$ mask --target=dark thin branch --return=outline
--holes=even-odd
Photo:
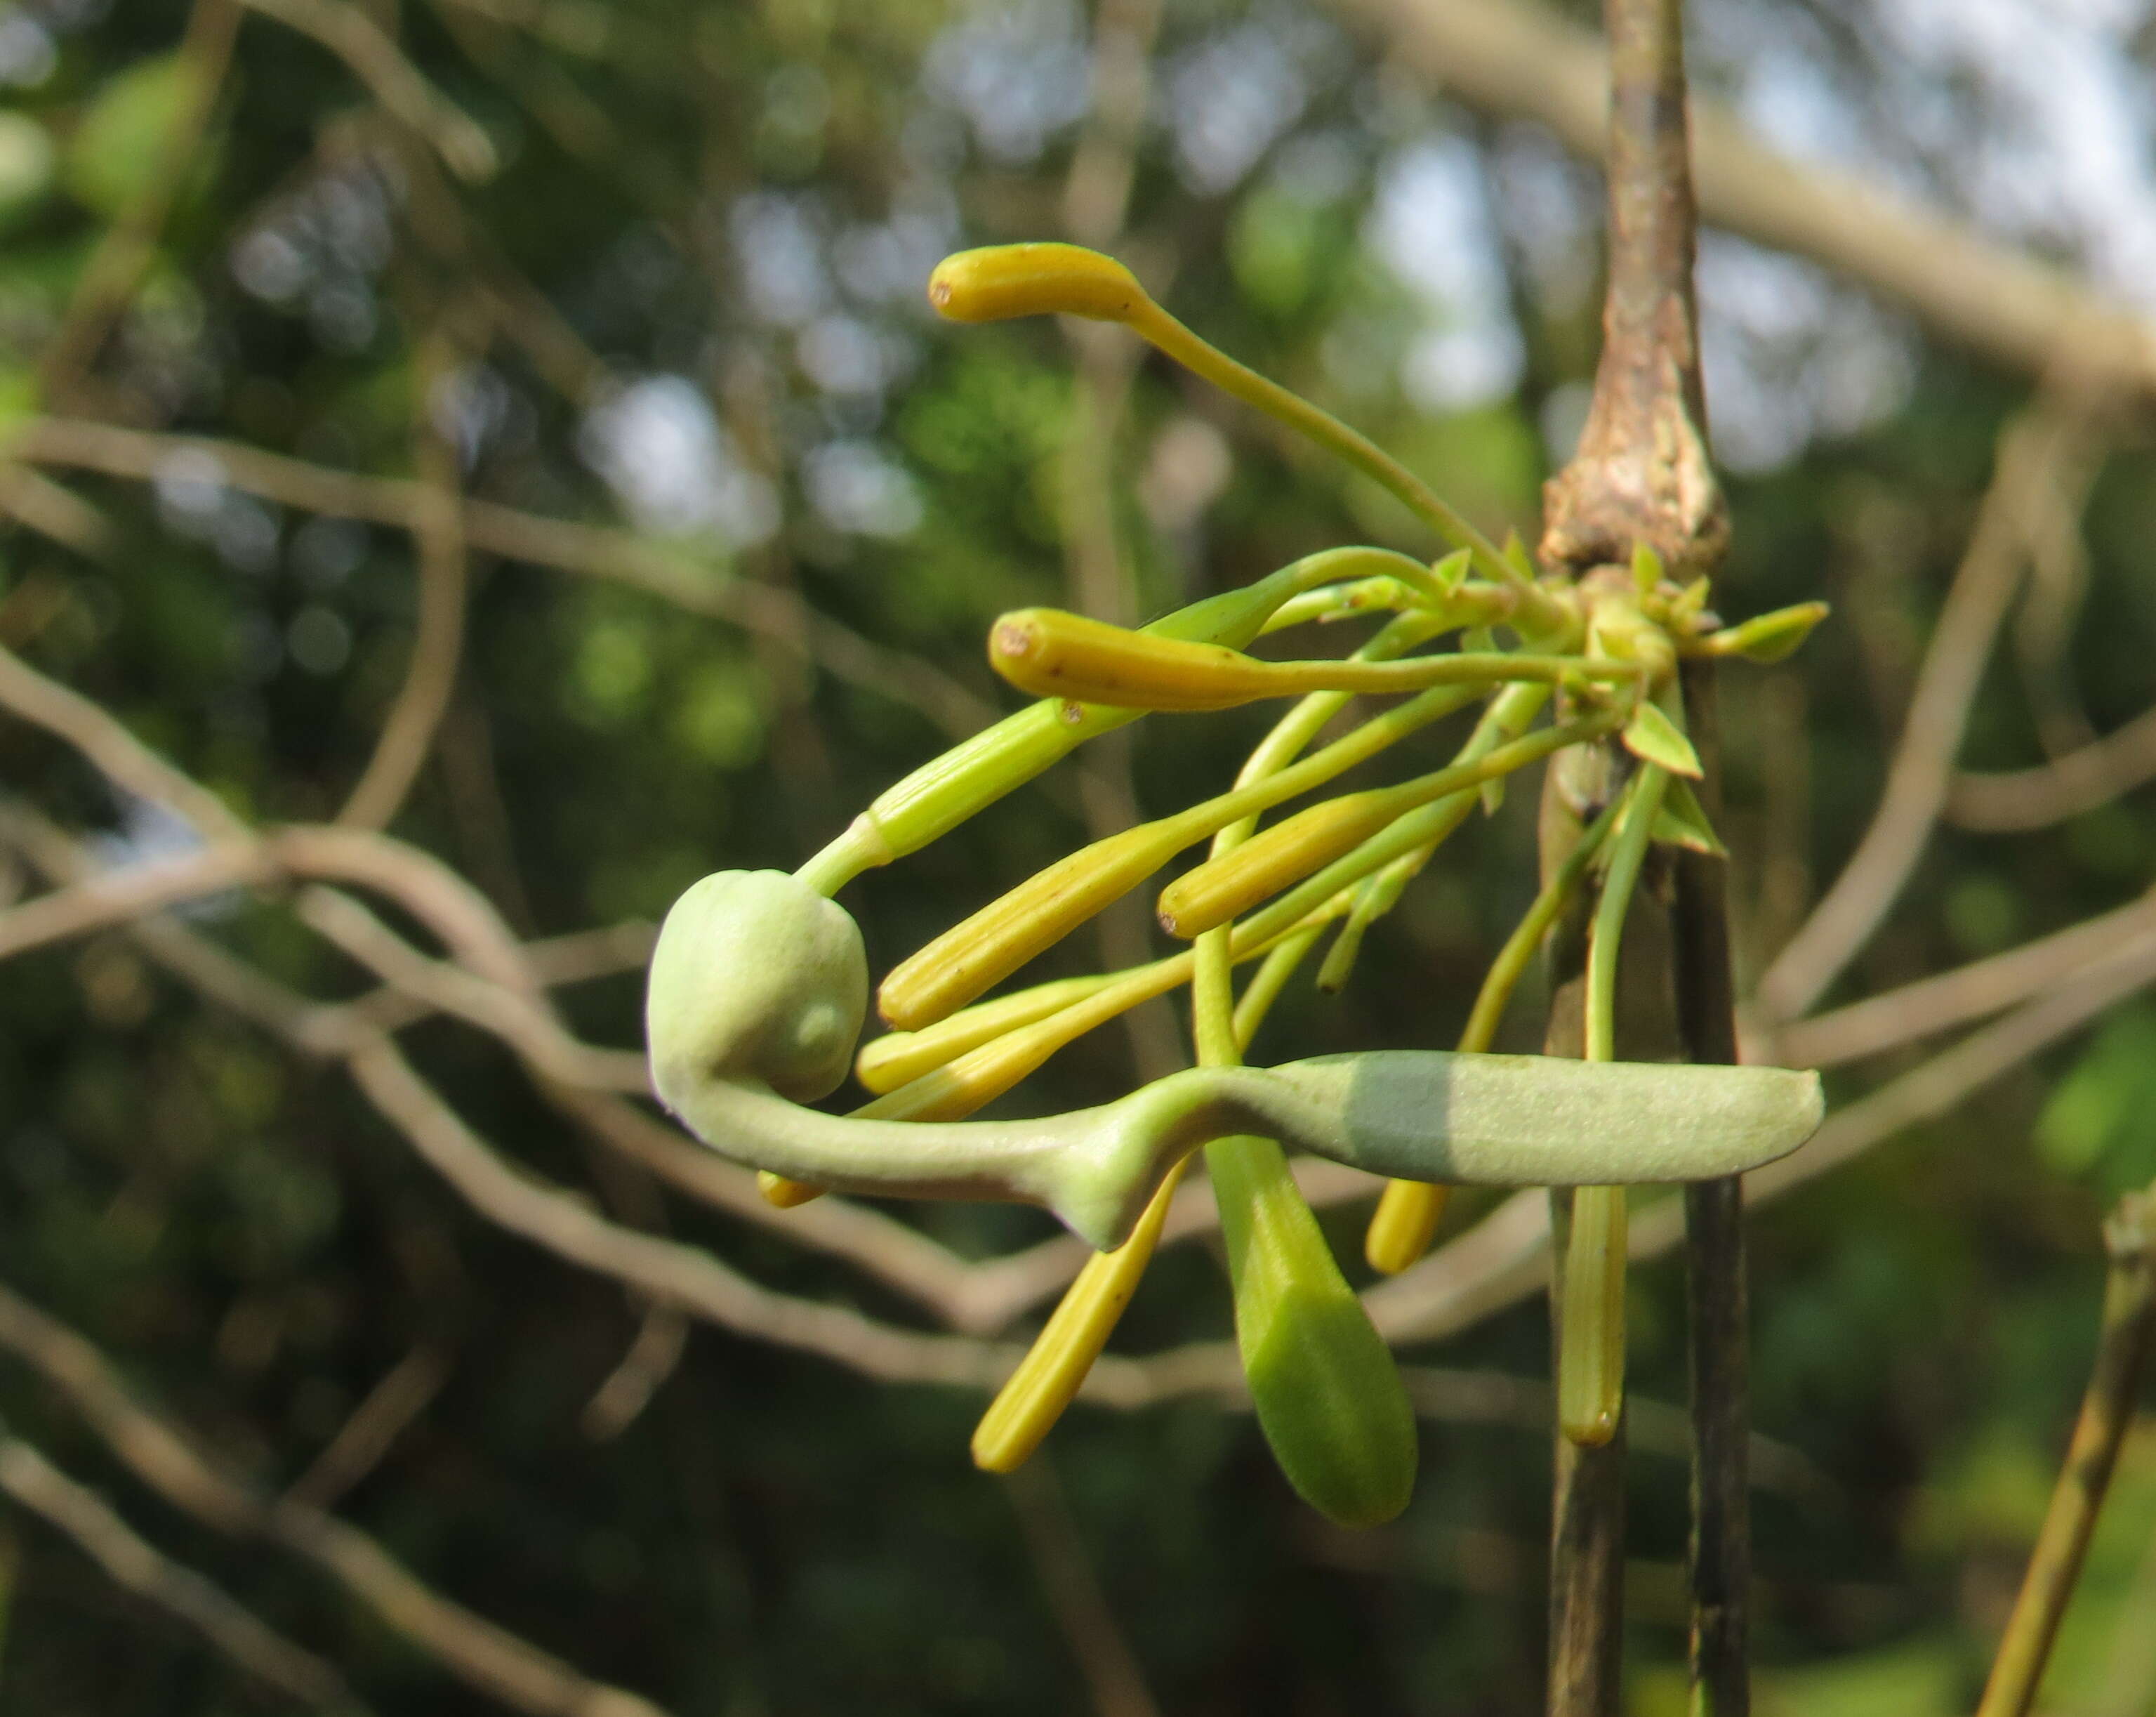
[[[1686,1243],[1687,1351],[1693,1432],[1692,1519],[1688,1555],[1694,1709],[1712,1717],[1732,1717],[1750,1709],[1748,1639],[1752,1577],[1749,1519],[1748,1288],[1741,1176],[1688,1185],[1684,1194]],[[1672,916],[1673,976],[1679,1036],[1688,1062],[1732,1064],[1738,1060],[1728,928],[1726,860],[1686,851],[1677,856]],[[1685,702],[1706,774],[1698,791],[1710,821],[1720,818],[1720,766],[1713,664],[1696,661],[1684,673]]]
[[[1691,173],[1681,0],[1604,0],[1609,69],[1607,168],[1609,217],[1604,342],[1587,422],[1575,457],[1545,486],[1544,562],[1583,580],[1650,546],[1678,578],[1712,572],[1726,552],[1730,526],[1707,448],[1693,279],[1697,220]],[[1696,1505],[1690,1560],[1694,1709],[1720,1717],[1743,1717],[1749,1704],[1746,1642],[1749,1580],[1745,1303],[1740,1190],[1734,1180],[1686,1190]],[[1559,1437],[1553,1547],[1550,1710],[1553,1717],[1599,1717],[1620,1703],[1623,1596],[1624,1443],[1620,1434],[1604,1449],[1576,1449]],[[1691,1061],[1735,1062],[1737,1047],[1722,864],[1696,856],[1680,866],[1670,928],[1672,985],[1683,1051]],[[1717,753],[1710,682],[1694,674],[1685,687],[1703,758]],[[1552,1205],[1553,1280],[1562,1283],[1565,1208],[1560,1194]],[[1576,1054],[1553,1011],[1551,1051]],[[1550,865],[1552,820],[1546,813],[1544,866]]]

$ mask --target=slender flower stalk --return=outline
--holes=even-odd
[[[1621,1413],[1625,1334],[1626,1191],[1621,1185],[1576,1188],[1565,1272],[1558,1387],[1559,1425],[1573,1442],[1594,1447],[1611,1439]],[[1623,809],[1610,841],[1609,861],[1589,933],[1585,990],[1585,1059],[1594,1062],[1614,1061],[1615,978],[1625,924],[1667,779],[1661,769],[1650,763],[1640,768],[1627,788]]]
[[[1217,350],[1159,306],[1120,263],[1074,245],[1029,243],[966,251],[946,259],[930,277],[929,301],[940,313],[956,321],[978,321],[1058,312],[1121,323],[1202,379],[1294,429],[1379,484],[1455,546],[1468,549],[1487,573],[1499,580],[1520,583],[1532,600],[1542,595],[1482,533],[1397,460],[1330,414]]]
[[[1584,832],[1573,851],[1538,893],[1487,970],[1455,1047],[1463,1053],[1489,1051],[1513,991],[1549,932],[1574,898],[1615,821],[1618,806],[1613,803]],[[1398,1274],[1424,1255],[1441,1218],[1450,1190],[1439,1184],[1397,1180],[1389,1183],[1365,1234],[1365,1257],[1373,1267],[1386,1274]]]

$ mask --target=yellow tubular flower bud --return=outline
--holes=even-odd
[[[1012,1088],[1069,1042],[1144,1001],[1167,992],[1188,979],[1193,956],[1188,952],[1121,975],[1055,1014],[1004,1035],[874,1099],[854,1113],[869,1118],[918,1120],[961,1120]]]
[[[1201,864],[1165,889],[1158,901],[1158,922],[1168,933],[1188,940],[1230,919],[1368,839],[1411,806],[1394,787],[1344,794],[1306,809],[1265,830],[1229,853]]]
[[[1365,1234],[1365,1260],[1383,1274],[1397,1274],[1419,1259],[1425,1252],[1449,1203],[1451,1188],[1445,1185],[1395,1180],[1388,1181]]]
[[[1288,818],[1235,849],[1194,868],[1163,891],[1158,902],[1160,923],[1172,935],[1188,938],[1239,915],[1252,905],[1333,861],[1403,815],[1452,794],[1509,773],[1558,749],[1607,731],[1611,720],[1600,714],[1537,732],[1492,749],[1485,755],[1389,788],[1343,795]]]
[[[1114,1252],[1091,1255],[1024,1358],[994,1398],[976,1428],[970,1449],[976,1465],[985,1471],[1009,1473],[1028,1459],[1076,1394],[1107,1341],[1154,1252],[1173,1197],[1188,1164],[1188,1158],[1176,1165],[1156,1192],[1129,1239]]]
[[[989,665],[1010,683],[1036,696],[1062,697],[1099,704],[1176,712],[1218,711],[1264,698],[1315,692],[1398,694],[1440,684],[1565,680],[1637,681],[1641,671],[1630,661],[1500,652],[1448,653],[1399,660],[1269,661],[1223,647],[1147,635],[1057,609],[1034,608],[1004,615],[990,631]]]
[[[1534,582],[1531,564],[1523,571],[1425,484],[1363,436],[1320,409],[1216,350],[1155,303],[1124,265],[1097,253],[1058,242],[987,247],[948,256],[930,275],[930,303],[947,320],[978,322],[1057,312],[1124,324],[1163,353],[1226,393],[1290,425],[1387,488],[1421,518],[1459,547],[1467,548],[1491,577],[1514,586],[1536,631],[1547,631],[1561,623],[1560,604]]]
[[[1050,866],[915,954],[887,976],[878,994],[878,1006],[887,1023],[901,1030],[921,1030],[963,1006],[1142,880],[1180,851],[1240,818],[1257,814],[1324,782],[1473,699],[1474,687],[1436,687],[1379,716],[1289,769],[1161,820],[1106,838]]]
[[[1054,765],[1085,741],[1137,720],[1142,710],[1081,704],[1055,697],[1012,714],[932,759],[884,791],[845,830],[796,871],[802,880],[829,896],[860,873],[918,851]],[[1313,553],[1245,587],[1202,599],[1151,622],[1142,630],[1146,635],[1239,646],[1259,636],[1279,608],[1303,593],[1335,579],[1389,571],[1404,577],[1421,573],[1420,564],[1392,550],[1348,546]]]
[[[1148,636],[1060,609],[1034,609],[1009,613],[998,619],[989,633],[988,659],[993,669],[1017,688],[1038,697],[1064,697],[1113,706],[1182,712],[1219,710],[1276,694],[1263,664],[1239,652],[1213,645]]]
[[[927,291],[930,303],[946,320],[976,323],[1051,313],[1068,314],[1096,320],[1127,322],[1152,301],[1127,266],[1099,253],[1069,244],[1044,242],[1004,244],[963,251],[946,258],[932,273]]]
[[[757,1176],[758,1190],[766,1201],[780,1210],[797,1207],[822,1195],[827,1189],[767,1170],[759,1170]]]
[[[994,1039],[1058,1012],[1116,980],[1114,974],[1057,980],[959,1011],[925,1031],[888,1033],[863,1046],[855,1059],[855,1073],[860,1082],[873,1093],[886,1092]]]
[[[1142,825],[1094,843],[1050,866],[905,960],[886,977],[878,993],[878,1008],[887,1022],[899,1030],[918,1030],[939,1021],[1045,950],[1157,869],[1194,838],[1169,823]]]

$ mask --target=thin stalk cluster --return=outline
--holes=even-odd
[[[1551,929],[1584,889],[1598,886],[1588,955],[1586,1056],[1614,1059],[1616,974],[1626,916],[1651,845],[1713,842],[1682,777],[1695,773],[1672,671],[1683,655],[1785,655],[1820,617],[1811,605],[1722,630],[1700,583],[1679,589],[1648,556],[1576,583],[1540,574],[1514,539],[1501,547],[1363,435],[1216,351],[1160,307],[1120,263],[1065,244],[1029,244],[960,253],[935,270],[929,297],[945,317],[968,323],[1056,312],[1118,323],[1233,398],[1281,421],[1388,490],[1451,548],[1435,560],[1373,546],[1332,548],[1132,630],[1045,608],[1007,614],[989,630],[990,665],[1033,702],[893,785],[795,874],[795,885],[828,897],[864,871],[916,852],[1101,734],[1152,712],[1207,712],[1273,698],[1293,699],[1227,788],[1078,850],[988,903],[890,971],[875,999],[892,1031],[859,1051],[864,1121],[954,1122],[974,1114],[1072,1042],[1142,1003],[1188,986],[1197,1064],[1237,1068],[1269,1010],[1315,954],[1321,991],[1344,987],[1368,933],[1394,908],[1440,846],[1479,810],[1496,810],[1508,778],[1572,746],[1609,748],[1621,784],[1563,866],[1543,885],[1485,977],[1457,1046],[1470,1056],[1491,1049],[1509,1000]],[[1270,1138],[1230,1135],[1203,1146],[1220,1211],[1241,1352],[1260,1421],[1291,1483],[1330,1516],[1358,1524],[1388,1518],[1404,1504],[1415,1464],[1413,1418],[1391,1360]],[[972,1447],[981,1467],[1006,1471],[1026,1459],[1077,1393],[1141,1281],[1188,1158],[1174,1162],[1120,1245],[1089,1260],[982,1419]],[[1559,1373],[1559,1416],[1567,1435],[1587,1443],[1609,1437],[1622,1402],[1625,1189],[1609,1185],[1574,1192]],[[1163,929],[1194,945],[1127,970],[1051,979],[980,1000],[1129,890],[1180,864],[1155,900]],[[1404,1270],[1427,1250],[1445,1208],[1444,1185],[1394,1180],[1369,1223],[1364,1256],[1379,1271]],[[1449,719],[1473,714],[1468,729],[1391,783],[1335,790],[1344,776],[1411,748],[1424,752]],[[1347,655],[1308,646],[1309,628],[1379,623]],[[767,1175],[766,1192],[781,1204],[816,1195],[815,1184]]]

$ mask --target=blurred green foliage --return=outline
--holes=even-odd
[[[1075,411],[1073,347],[1053,325],[937,327],[919,284],[944,249],[1056,233],[1084,86],[1086,18],[1051,1],[968,8],[942,0],[409,0],[363,7],[444,98],[471,115],[504,164],[462,184],[321,45],[263,16],[242,23],[230,75],[141,288],[93,368],[46,408],[158,432],[213,435],[337,470],[409,475],[416,414],[453,443],[474,495],[554,517],[612,522],[665,542],[698,579],[796,594],[857,632],[1006,703],[978,643],[997,612],[1067,598],[1062,546]],[[9,1284],[75,1325],[223,1455],[275,1485],[295,1479],[415,1344],[453,1355],[451,1380],[341,1507],[440,1588],[595,1673],[685,1714],[1064,1712],[1088,1707],[1011,1497],[965,1463],[968,1395],[883,1385],[707,1327],[621,1436],[594,1442],[583,1406],[620,1359],[640,1309],[472,1216],[331,1070],[297,1059],[151,968],[123,936],[49,948],[12,963],[0,988],[0,1252]],[[1753,1228],[1758,1427],[1817,1468],[1759,1500],[1761,1710],[1864,1717],[1966,1709],[2003,1613],[2094,1344],[2096,1225],[2106,1200],[2155,1172],[2156,1013],[2138,1003],[1925,1128],[1763,1212]],[[1154,116],[1118,249],[1219,344],[1337,408],[1486,526],[1533,535],[1538,486],[1591,373],[1596,266],[1593,183],[1546,145],[1414,89],[1322,13],[1178,0],[1160,29]],[[531,936],[661,912],[681,887],[716,867],[792,866],[879,789],[948,741],[919,708],[625,586],[475,555],[469,646],[440,744],[396,828],[468,873]],[[1080,1544],[1165,1710],[1204,1714],[1520,1712],[1539,1699],[1546,1441],[1532,1431],[1426,1422],[1423,1481],[1396,1527],[1353,1540],[1320,1529],[1265,1457],[1255,1427],[1207,1405],[1081,1410],[1050,1445]],[[236,808],[270,820],[332,814],[364,764],[414,624],[415,570],[401,532],[311,515],[243,493],[213,462],[175,452],[145,482],[56,469],[110,539],[89,549],[0,526],[0,640],[116,713]],[[1728,795],[1739,946],[1748,976],[1853,847],[1987,473],[1994,437],[2027,387],[1901,329],[1907,387],[1857,425],[1818,424],[1730,483],[1737,546],[1717,606],[1732,618],[1824,596],[1837,618],[1789,668],[1727,676]],[[0,6],[13,85],[0,117],[0,424],[40,403],[38,366],[104,228],[163,167],[186,9],[167,0]],[[1316,548],[1371,537],[1427,547],[1397,508],[1154,361],[1140,363],[1107,450],[1135,609],[1152,614]],[[1838,997],[1886,989],[2112,907],[2143,887],[2156,838],[2145,794],[2022,837],[1946,834]],[[220,1659],[121,1596],[71,1545],[8,1516],[0,1709],[128,1717],[254,1709]],[[1482,964],[1532,892],[1532,794],[1465,832],[1366,950],[1337,1000],[1297,989],[1260,1051],[1449,1041]],[[377,1710],[475,1709],[475,1699],[311,1577],[211,1537],[146,1499],[51,1392],[0,1359],[0,1416],[104,1489],[146,1534],[345,1667]],[[2153,469],[2143,444],[2122,445],[2103,468],[2087,521],[2087,610],[2066,669],[2099,731],[2136,714],[2152,693]],[[1036,790],[854,892],[879,968],[1078,837],[1075,795]],[[2057,1677],[2061,1709],[2127,1715],[2134,1631],[2155,1601],[2156,1442],[2143,1428],[2071,1620]],[[1665,1453],[1634,1463],[1634,1709],[1681,1709],[1684,1473]],[[608,1180],[503,1053],[435,1021],[406,1035],[460,1111],[519,1162],[578,1187]],[[38,733],[0,721],[9,799],[141,855],[172,832]],[[1471,167],[1492,289],[1444,254],[1409,268],[1375,213],[1419,151]],[[362,977],[271,902],[225,897],[192,923],[288,983],[349,995]],[[771,1235],[680,1202],[664,1220],[778,1289],[914,1313]],[[1225,1332],[1218,1263],[1202,1247],[1164,1257],[1127,1319],[1121,1344],[1149,1352]],[[1259,716],[1149,724],[1134,761],[1141,805],[1226,780]],[[1639,1275],[1632,1339],[1635,1388],[1681,1400],[1680,1264]],[[1547,1360],[1539,1307],[1491,1318],[1420,1361],[1537,1375]],[[1966,763],[2006,768],[2044,754],[2020,685],[1998,671],[1979,700]],[[1024,1098],[1067,1105],[1129,1077],[1122,1040],[1106,1035],[1053,1063]],[[582,985],[564,1003],[600,1041],[636,1039],[634,974]],[[1045,1233],[1030,1215],[908,1212],[970,1253]],[[1465,389],[1446,334],[1517,342],[1517,362]],[[457,357],[426,399],[415,349],[444,332]],[[1835,1077],[1845,1098],[1914,1061],[1903,1051]],[[1527,172],[1561,217],[1534,229],[1511,193]],[[1327,1213],[1328,1233],[1359,1264],[1359,1211]]]

